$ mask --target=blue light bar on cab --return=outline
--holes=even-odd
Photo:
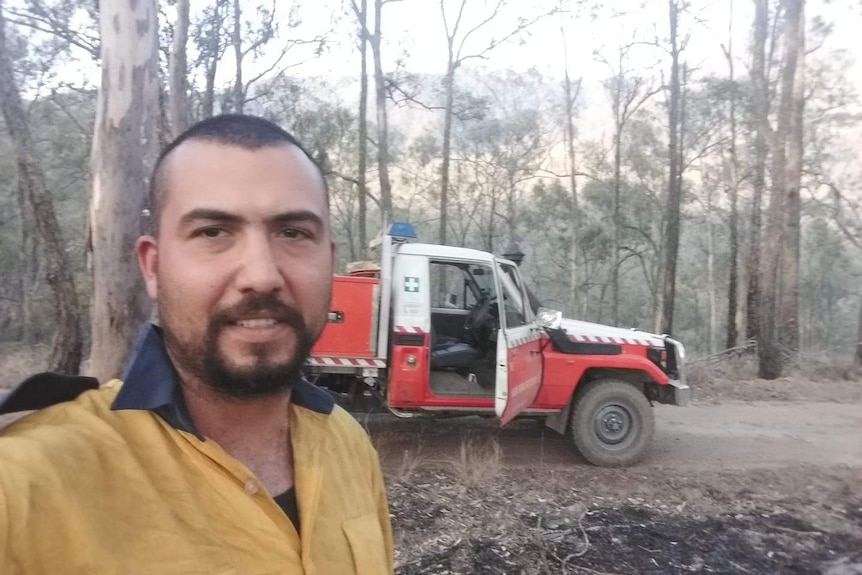
[[[403,222],[394,222],[389,226],[388,234],[394,239],[404,241],[408,239],[416,239],[415,231],[411,223]]]

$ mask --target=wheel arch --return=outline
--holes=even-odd
[[[656,383],[645,370],[638,369],[591,367],[584,371],[579,381],[574,387],[570,396],[562,410],[545,418],[545,425],[562,435],[566,434],[569,430],[572,408],[577,398],[593,385],[600,385],[602,380],[612,379],[630,384],[650,399],[647,390],[649,385]]]

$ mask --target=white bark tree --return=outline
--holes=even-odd
[[[188,105],[187,101],[188,81],[187,47],[189,28],[189,0],[176,0],[177,18],[174,28],[173,46],[170,54],[169,71],[171,126],[175,138],[188,127]]]
[[[102,381],[118,376],[137,331],[149,315],[150,303],[141,283],[134,256],[134,243],[143,230],[144,209],[147,205],[148,171],[157,149],[158,83],[158,57],[157,9],[155,0],[138,0],[131,2],[103,0],[100,5],[102,79],[99,94],[92,157],[93,184],[90,219],[90,238],[92,254],[93,284],[91,372]]]

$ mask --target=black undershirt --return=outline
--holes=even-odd
[[[300,529],[299,512],[296,497],[295,490],[292,486],[289,490],[273,498],[275,501],[291,521],[298,533]]]

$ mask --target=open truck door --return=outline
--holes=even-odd
[[[495,411],[504,426],[534,402],[541,386],[543,365],[541,349],[541,330],[535,321],[531,307],[528,303],[528,296],[515,265],[507,260],[497,260],[496,271],[498,278],[498,292],[501,296],[500,303],[500,328],[497,335],[497,369],[495,381]]]

